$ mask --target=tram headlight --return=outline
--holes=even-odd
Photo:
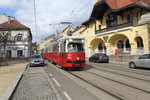
[[[69,42],[72,42],[73,40],[74,39],[69,39]]]
[[[72,59],[72,55],[70,54],[68,54],[68,59]]]
[[[78,57],[76,57],[76,60],[80,60],[80,58]]]

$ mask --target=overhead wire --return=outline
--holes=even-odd
[[[34,13],[35,23],[35,29],[37,35],[37,20],[36,11],[36,7],[35,0],[33,0],[34,9]]]
[[[84,0],[77,0],[81,2],[77,2],[75,6],[68,15],[68,16],[63,19],[62,21],[66,21],[73,13],[74,15],[75,10],[81,5],[83,1],[86,1]],[[65,25],[62,24],[58,27],[61,28]]]
[[[81,0],[81,1],[77,3],[77,5],[73,8],[74,9],[70,11],[72,12],[68,15],[69,16],[65,18],[67,19],[70,15],[72,15],[77,8],[78,7],[81,5],[84,0]],[[64,20],[65,20],[65,19],[64,18]]]
[[[69,23],[71,19],[76,16],[89,4],[92,0],[90,0],[80,8],[77,12],[78,13],[74,13],[70,18],[68,18]],[[72,12],[76,9],[74,8],[70,14],[72,14]],[[80,2],[80,4],[81,4],[81,3]]]
[[[81,10],[77,10],[79,11],[73,16],[68,20],[70,20],[74,17],[78,15],[83,9],[84,8],[93,0],[89,0],[86,4],[82,6],[83,7],[79,9]]]

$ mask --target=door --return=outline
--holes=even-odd
[[[22,50],[18,50],[17,53],[17,57],[19,58],[23,56],[23,51]]]
[[[147,54],[147,58],[145,59],[144,64],[145,67],[149,67],[150,69],[150,54]]]
[[[138,66],[143,67],[147,67],[149,62],[148,63],[149,58],[148,60],[149,55],[147,54],[140,56],[138,60],[140,60],[138,62]]]
[[[11,50],[7,50],[7,58],[11,58]]]

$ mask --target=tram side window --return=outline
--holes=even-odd
[[[59,52],[59,45],[57,44],[55,44],[53,48],[53,52]]]
[[[50,49],[49,49],[51,53],[53,48],[52,47],[54,46],[50,45]]]
[[[65,47],[64,43],[61,43],[60,46],[60,52],[64,52],[65,50],[64,51]]]

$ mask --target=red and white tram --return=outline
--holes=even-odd
[[[74,36],[69,36],[71,37],[67,36],[69,37],[63,37],[55,41],[54,39],[54,41],[50,43],[50,45],[46,48],[45,53],[43,51],[42,55],[44,59],[45,58],[50,61],[59,65],[62,67],[67,69],[68,68],[74,68],[78,67],[79,68],[83,68],[85,65],[85,58],[84,43],[84,39],[80,37]]]

